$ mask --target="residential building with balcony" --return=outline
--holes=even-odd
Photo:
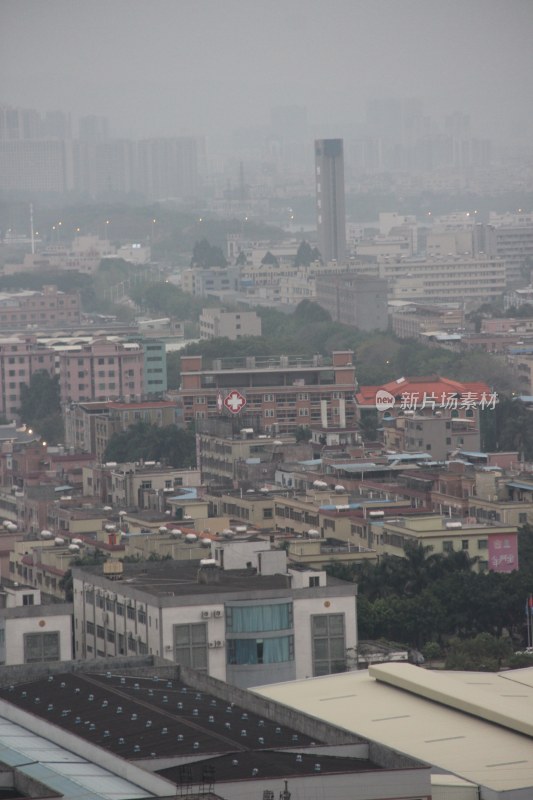
[[[124,402],[112,401],[77,403],[70,404],[64,409],[65,423],[65,439],[66,447],[77,452],[92,453],[100,464],[103,460],[105,451],[113,434],[125,431],[131,426],[141,422],[160,427],[175,425],[177,420],[177,408],[174,402],[158,400],[138,402]]]
[[[0,414],[10,420],[18,417],[20,408],[21,390],[22,384],[30,385],[32,375],[38,371],[46,371],[52,376],[54,372],[54,353],[50,350],[39,346],[34,338],[30,336],[6,336],[0,338]]]
[[[183,408],[184,422],[223,416],[233,416],[240,428],[251,427],[255,433],[291,433],[301,426],[309,426],[321,421],[339,428],[350,427],[354,417],[355,368],[352,351],[335,351],[329,359],[321,356],[255,356],[227,359],[214,359],[210,369],[204,369],[201,356],[183,356],[181,360],[181,387],[177,394],[178,402]],[[230,398],[230,407],[237,404],[236,410],[233,414],[225,404]],[[244,419],[251,423],[244,426]]]
[[[76,292],[62,292],[55,286],[44,286],[42,291],[32,291],[4,292],[0,293],[0,328],[12,331],[37,326],[52,326],[58,328],[65,326],[80,324],[81,318],[80,294]]]
[[[144,354],[142,345],[136,342],[123,343],[113,342],[106,339],[100,339],[74,350],[62,351],[59,356],[59,368],[61,399],[62,403],[114,400],[141,400],[144,392]]]
[[[201,471],[203,484],[233,487],[236,481],[243,482],[259,488],[268,480],[273,480],[276,465],[283,461],[305,456],[310,452],[307,444],[297,444],[294,435],[281,434],[277,437],[258,433],[253,428],[243,428],[235,432],[233,420],[226,418],[198,420],[196,439],[198,467]]]

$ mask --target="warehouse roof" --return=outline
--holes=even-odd
[[[533,797],[533,714],[533,669],[501,672],[497,674],[436,672],[401,663],[373,666],[368,670],[255,688],[255,692],[357,734],[373,740],[496,792],[524,789]]]

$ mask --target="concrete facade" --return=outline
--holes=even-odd
[[[245,428],[244,420],[252,423],[252,431],[266,434],[290,433],[300,426],[306,426],[330,418],[333,427],[349,427],[353,420],[353,396],[355,385],[355,370],[352,351],[336,351],[327,359],[319,355],[311,356],[248,357],[233,359],[214,359],[211,369],[203,369],[202,356],[182,356],[182,385],[176,396],[183,409],[184,422],[222,416],[230,417],[231,412],[224,409],[224,399],[237,390],[247,401],[241,410],[232,415],[241,429]]]
[[[122,580],[111,580],[99,571],[73,568],[76,629],[76,656],[90,659],[100,656],[152,653],[193,667],[216,678],[244,687],[257,684],[258,677],[265,681],[286,680],[346,667],[346,650],[356,644],[355,585],[337,581],[330,585],[292,589],[289,574],[265,574],[241,570],[221,570],[215,566],[204,567],[198,562],[165,562],[148,567],[145,561],[142,574],[131,565],[125,565]],[[317,633],[314,617],[322,617],[325,625],[326,651],[312,649]],[[210,570],[214,581],[202,582],[203,570]],[[196,640],[188,638],[194,627]],[[174,586],[172,596],[165,588]]]
[[[128,400],[141,400],[144,390],[144,353],[141,345],[137,343],[117,343],[102,339],[73,351],[61,352],[59,358],[60,386],[62,403],[117,399]]]
[[[204,308],[199,318],[200,330],[200,338],[206,340],[215,338],[224,337],[234,341],[245,336],[261,336],[261,320],[255,311],[228,312],[223,309]]]
[[[316,206],[318,237],[318,247],[324,263],[334,260],[340,263],[345,260],[346,252],[346,234],[343,139],[323,139],[315,141],[315,170]]]
[[[355,327],[363,331],[384,331],[388,329],[387,281],[370,276],[356,275],[351,272],[347,272],[336,276],[324,276],[318,275],[316,279],[316,301],[331,314],[332,319],[337,322]]]

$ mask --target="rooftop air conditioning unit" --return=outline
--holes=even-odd
[[[211,616],[211,612],[207,610],[205,610],[201,612],[201,617],[205,619],[205,618],[209,618]]]
[[[222,617],[222,611],[220,610],[215,610],[213,614],[213,615],[215,618],[219,618]]]

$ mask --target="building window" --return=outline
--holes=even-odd
[[[453,541],[449,540],[450,541],[443,541],[442,545],[444,554],[445,553],[449,553],[453,552]]]
[[[118,616],[124,616],[124,604],[119,602],[117,602],[116,605],[116,612]]]
[[[275,410],[273,409],[265,409],[264,412],[264,417],[274,417],[275,415]]]
[[[59,647],[60,637],[59,632],[48,632],[46,633],[28,633],[24,635],[24,663],[46,662],[57,661],[60,659],[60,645]]]
[[[468,550],[469,548],[469,540],[462,540],[462,550]]]
[[[138,622],[142,624],[146,624],[146,615],[145,611],[141,608],[138,611]]]
[[[242,606],[228,607],[226,611],[226,623],[227,631],[235,633],[270,631],[291,629],[293,625],[293,608],[292,603],[244,607]]]
[[[136,619],[135,608],[136,607],[130,606],[128,604],[127,611],[127,618],[134,621]]]
[[[267,403],[268,402],[274,402],[275,399],[273,394],[267,394],[263,395],[263,402]]]
[[[34,605],[34,595],[32,594],[26,594],[24,595],[23,596],[23,605],[26,606]]]
[[[309,410],[306,408],[299,408],[298,411],[298,415],[302,417],[305,416],[309,416]],[[337,411],[339,410],[335,409],[333,410],[337,410]]]
[[[112,629],[107,629],[106,633],[106,637],[108,642],[114,644],[115,642],[115,633]]]
[[[281,663],[294,660],[294,636],[289,636],[260,639],[242,639],[228,640],[227,660],[229,664],[240,665]]]
[[[313,658],[313,675],[318,676],[346,671],[345,621],[344,614],[330,614],[328,615],[311,615],[312,648]]]
[[[486,539],[481,539],[479,540],[478,541],[478,550],[484,550],[488,548],[488,540]]]
[[[90,621],[87,621],[86,625],[87,633],[91,635],[94,635],[95,629],[94,623]]]
[[[309,587],[316,587],[320,585],[320,580],[319,576],[310,576],[309,579]]]
[[[527,522],[527,513],[519,513],[518,518],[519,524],[526,524]]]
[[[195,624],[174,625],[174,655],[175,661],[181,665],[187,666],[202,672],[207,672],[207,623],[195,623]]]

